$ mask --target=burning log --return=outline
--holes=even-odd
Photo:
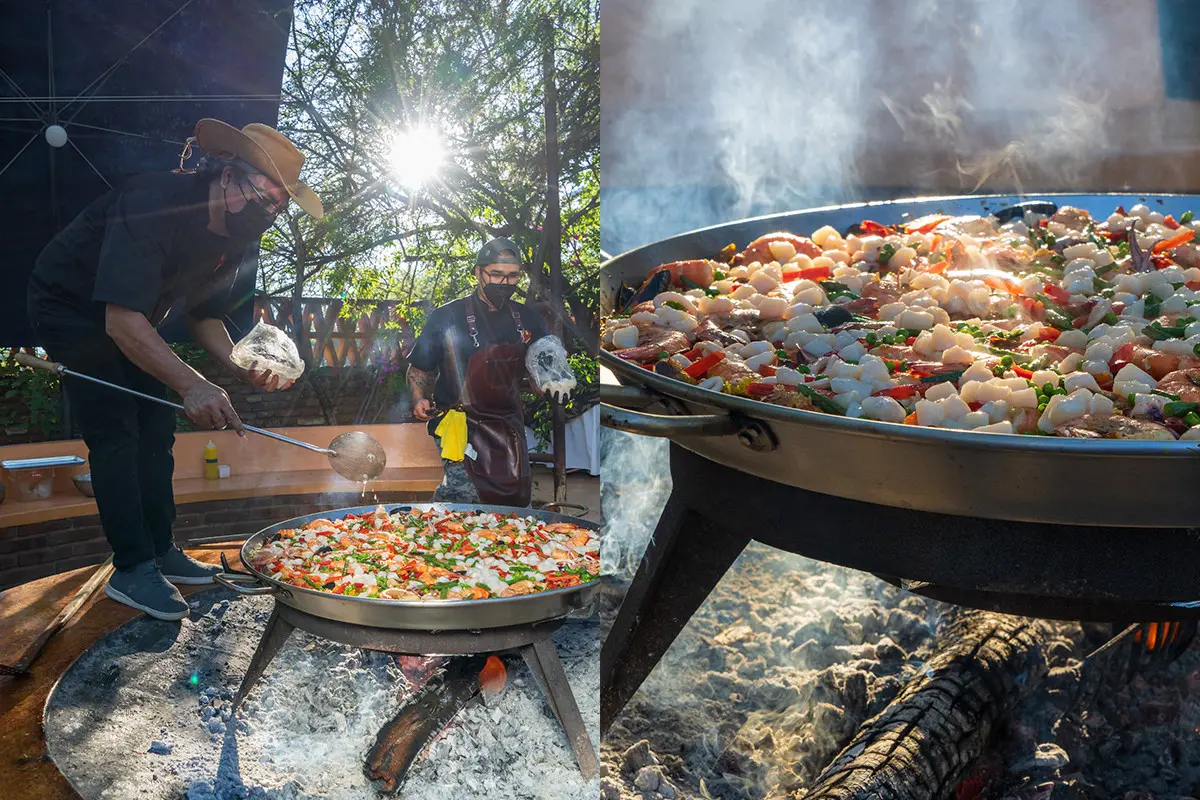
[[[416,760],[425,749],[450,723],[456,715],[482,694],[486,699],[502,691],[506,678],[506,671],[499,657],[492,655],[485,660],[479,657],[450,658],[444,669],[433,675],[391,721],[380,730],[375,743],[366,758],[365,772],[372,781],[377,781],[384,792],[393,793],[400,788]],[[422,659],[409,659],[408,663],[402,662],[407,674],[410,669],[418,670],[427,666]]]
[[[900,800],[932,800],[951,797],[1005,716],[1048,673],[1044,645],[1050,631],[1042,621],[971,610],[955,612],[951,622],[940,629],[932,655],[922,670],[880,714],[865,723],[847,747],[818,778],[804,800],[837,800],[885,798]]]

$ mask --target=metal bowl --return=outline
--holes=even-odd
[[[94,498],[94,491],[91,478],[90,473],[85,473],[73,476],[72,481],[79,492],[88,497]]]
[[[662,436],[703,457],[765,479],[820,493],[895,507],[973,517],[1047,523],[1166,528],[1195,526],[1200,517],[1200,446],[1197,442],[1097,440],[977,433],[855,419],[783,407],[703,389],[645,370],[601,349],[598,360],[625,386],[601,386],[603,424],[642,435]],[[712,257],[731,241],[742,247],[760,235],[781,229],[806,234],[828,224],[840,230],[869,218],[886,225],[936,212],[958,215],[985,214],[1023,201],[1043,198],[1106,217],[1120,204],[1147,203],[1153,210],[1178,216],[1200,205],[1196,195],[1050,194],[1027,197],[1009,195],[921,198],[805,210],[733,222],[676,236],[615,256],[601,267],[601,311],[611,313],[621,282],[640,284],[649,270],[664,262]]]

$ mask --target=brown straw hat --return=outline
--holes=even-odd
[[[305,157],[285,136],[267,125],[253,122],[240,130],[216,119],[204,118],[196,124],[194,136],[199,147],[208,154],[221,157],[235,157],[248,163],[268,176],[284,188],[302,210],[317,220],[323,217],[323,208],[320,199],[298,176]]]

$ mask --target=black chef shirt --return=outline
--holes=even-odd
[[[106,304],[115,304],[144,314],[157,328],[171,312],[201,318],[224,316],[235,304],[231,288],[250,246],[208,231],[208,181],[193,174],[163,172],[137,175],[94,201],[46,246],[37,259],[30,281],[31,303],[45,323],[60,319],[73,328],[97,326],[103,332]]]
[[[507,301],[517,310],[523,328],[529,335],[529,342],[523,342],[508,304],[494,311],[474,294],[440,306],[430,314],[408,357],[409,363],[422,371],[439,371],[433,399],[439,409],[445,410],[461,402],[461,389],[465,381],[467,363],[477,348],[469,333],[467,321],[468,301],[473,296],[480,347],[501,343],[531,344],[549,333],[541,316],[527,307],[512,300]],[[431,433],[439,421],[436,417],[429,425]]]

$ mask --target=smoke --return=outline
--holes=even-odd
[[[750,215],[815,205],[930,192],[1117,188],[1142,176],[1114,176],[1112,166],[1122,155],[1161,153],[1171,133],[1164,125],[1161,50],[1154,0],[1119,3],[1114,0],[921,0],[907,4],[876,0],[751,0],[735,3],[612,0],[604,5],[603,221],[606,250],[615,251],[685,229]]]
[[[666,440],[637,436],[602,427],[600,434],[601,464],[601,504],[605,525],[601,552],[602,572],[623,581],[630,581],[649,542],[671,488],[671,476],[667,469],[668,447]]]

